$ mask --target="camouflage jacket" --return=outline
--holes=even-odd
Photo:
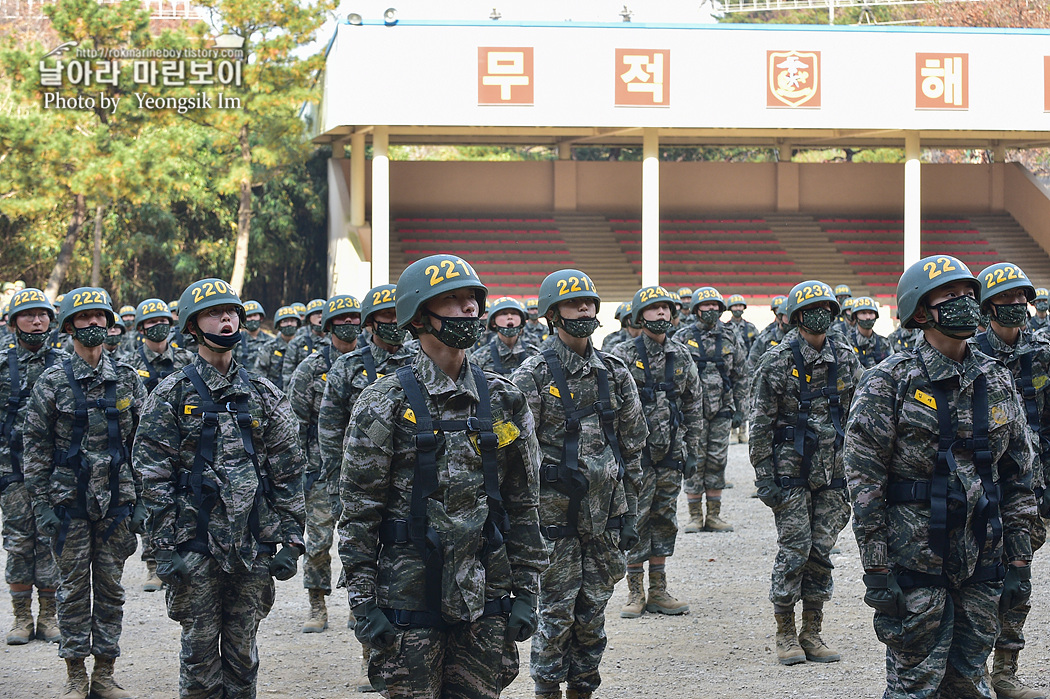
[[[711,330],[698,323],[678,334],[675,339],[684,345],[697,363],[700,380],[703,386],[704,417],[709,420],[723,413],[745,412],[749,388],[747,354],[744,345],[738,334],[728,324],[718,321]],[[724,365],[722,370],[712,360],[701,365],[697,360],[701,357],[713,357],[720,338],[721,355]],[[728,390],[724,379],[729,381]]]
[[[135,504],[142,490],[138,468],[132,468],[130,457],[119,468],[118,477],[117,502],[111,502],[111,461],[108,422],[104,409],[94,404],[105,397],[105,381],[116,381],[116,406],[121,443],[130,445],[138,423],[146,392],[134,369],[123,363],[115,362],[104,353],[100,361],[94,369],[76,353],[69,359],[74,378],[79,382],[88,405],[88,420],[80,450],[82,462],[88,473],[85,503],[88,519],[94,522],[104,518],[112,507]],[[56,462],[56,457],[65,456],[70,450],[76,402],[62,361],[43,371],[35,383],[27,410],[23,428],[25,485],[34,504],[46,504],[79,510],[76,473],[72,464]]]
[[[267,379],[279,388],[283,388],[283,372],[284,362],[290,343],[283,335],[277,334],[257,353],[253,372]]]
[[[441,571],[441,615],[448,621],[474,621],[482,615],[485,603],[513,593],[537,595],[539,576],[547,564],[546,550],[540,536],[537,510],[539,457],[534,422],[523,394],[506,378],[486,371],[487,389],[499,443],[497,454],[499,488],[510,523],[504,545],[482,559],[483,530],[488,514],[481,457],[475,446],[476,433],[453,431],[440,433],[436,454],[437,490],[426,499],[427,525],[437,531],[443,555]],[[409,519],[417,463],[416,418],[398,378],[390,373],[364,389],[353,410],[340,479],[340,493],[344,506],[339,528],[339,552],[344,567],[351,607],[373,598],[381,608],[426,610],[426,575],[421,553],[414,543],[379,545],[380,522]],[[434,420],[463,420],[477,415],[480,393],[466,361],[456,381],[444,374],[424,352],[418,352],[412,366]]]
[[[235,359],[243,366],[247,368],[254,367],[257,358],[261,351],[265,349],[273,339],[273,335],[261,330],[254,339],[247,331],[241,330],[241,341],[235,346],[233,351]]]
[[[261,476],[245,449],[235,412],[219,412],[213,463],[203,466],[202,477],[218,486],[217,498],[207,521],[207,548],[215,560],[227,572],[250,570],[257,555],[257,543],[303,545],[305,510],[302,481],[304,465],[295,419],[286,396],[269,381],[251,373],[246,386],[235,360],[225,376],[198,356],[192,364],[212,393],[211,399],[222,404],[246,397],[252,418],[251,435],[260,470],[269,478],[270,494],[257,496]],[[143,410],[143,422],[134,444],[135,463],[142,475],[144,501],[149,510],[147,533],[156,549],[173,550],[197,538],[198,504],[190,488],[179,485],[190,478],[204,424],[200,397],[187,376],[181,371],[166,377],[150,395]],[[253,506],[257,506],[259,543],[249,525]]]
[[[742,319],[740,321],[730,320],[725,324],[736,331],[738,336],[744,344],[746,352],[749,352],[755,341],[758,334],[757,327],[749,321]]]
[[[318,417],[318,437],[323,469],[326,474],[337,472],[341,466],[347,429],[354,404],[363,390],[379,378],[392,373],[398,368],[413,361],[419,350],[418,340],[411,339],[391,353],[374,344],[361,346],[335,360],[326,380]],[[370,352],[376,367],[376,376],[369,376],[362,357],[365,352]]]
[[[860,383],[847,427],[845,464],[854,510],[854,529],[864,569],[898,566],[935,575],[945,574],[953,585],[959,585],[973,574],[977,566],[1000,561],[1004,548],[1008,558],[1031,560],[1030,526],[1036,513],[1031,483],[1032,446],[1009,370],[981,353],[968,350],[962,364],[951,361],[921,338],[916,349],[901,352],[866,373]],[[1003,526],[1003,543],[992,549],[990,535],[982,552],[973,531],[975,510],[984,493],[971,450],[957,444],[953,450],[956,467],[948,476],[948,492],[962,493],[966,506],[949,500],[949,520],[957,520],[949,529],[947,557],[934,554],[930,544],[931,504],[927,501],[890,502],[889,485],[901,481],[929,481],[934,475],[940,433],[936,402],[931,393],[930,381],[951,380],[956,386],[947,391],[959,439],[972,437],[974,381],[982,374],[986,376],[993,477],[1001,489],[1000,509]]]
[[[1029,317],[1027,328],[1030,331],[1045,331],[1046,327],[1050,327],[1050,315],[1043,318],[1041,318],[1036,314]]]
[[[573,400],[578,408],[590,406],[599,401],[597,370],[603,367],[608,373],[611,408],[615,413],[615,428],[625,469],[623,481],[618,478],[620,468],[611,445],[607,441],[599,415],[592,413],[581,419],[578,453],[579,466],[590,485],[581,504],[577,530],[583,537],[598,536],[605,531],[608,517],[637,512],[637,490],[642,477],[641,456],[648,434],[635,382],[621,359],[606,354],[604,365],[591,350],[584,358],[568,348],[556,335],[552,346],[561,362]],[[566,417],[560,392],[556,386],[545,357],[540,354],[530,357],[511,377],[525,395],[536,421],[543,466],[562,464]],[[547,485],[541,484],[540,519],[544,525],[563,526],[567,524],[569,497]]]
[[[0,357],[0,422],[4,427],[0,429],[0,476],[15,472],[11,456],[11,446],[4,433],[9,423],[12,434],[12,439],[17,445],[21,445],[23,424],[28,407],[30,392],[39,377],[49,365],[59,363],[70,355],[61,350],[50,348],[46,344],[36,351],[31,351],[14,342],[10,342]],[[13,385],[9,362],[9,354],[14,350],[17,363],[17,385]],[[10,415],[8,411],[17,405],[15,415]],[[15,404],[8,402],[14,393]],[[26,396],[24,400],[19,400],[20,395]]]
[[[549,333],[548,327],[544,321],[541,320],[535,324],[527,321],[524,327],[523,336],[529,339],[533,344],[538,346],[548,339]]]
[[[525,359],[538,352],[538,348],[529,340],[523,336],[519,336],[518,340],[511,348],[493,335],[486,345],[471,351],[470,361],[482,368],[491,371],[496,371],[495,364],[492,354],[494,348],[497,352],[504,370],[501,374],[508,376],[523,363]]]
[[[683,461],[690,456],[698,456],[702,451],[701,436],[704,427],[703,394],[698,372],[686,346],[670,338],[661,345],[643,332],[642,337],[648,358],[650,376],[653,384],[661,384],[664,380],[668,354],[674,356],[673,378],[676,394],[675,404],[682,423],[677,427],[673,445],[671,404],[666,391],[654,391],[652,403],[646,402],[643,392],[646,387],[645,365],[634,341],[620,343],[612,353],[624,361],[637,385],[644,415],[649,432],[647,443],[652,461],[658,463],[670,452],[674,459]]]
[[[152,350],[143,342],[130,353],[122,356],[122,361],[135,369],[147,391],[154,389],[161,379],[193,362],[196,355],[184,349],[176,348],[169,342],[163,353],[157,353]]]
[[[763,355],[753,374],[751,402],[751,433],[749,441],[750,460],[756,472],[756,480],[775,477],[802,477],[803,457],[796,451],[794,441],[784,438],[783,429],[796,427],[802,383],[808,376],[811,393],[828,386],[830,366],[835,361],[837,378],[836,385],[840,403],[839,428],[844,429],[851,410],[850,406],[861,370],[858,360],[851,347],[827,339],[819,352],[800,336],[797,329],[791,329],[781,343]],[[830,485],[832,480],[844,477],[842,447],[835,444],[839,438],[828,397],[818,396],[812,399],[809,410],[808,429],[816,433],[817,445],[810,462],[809,484],[812,489]],[[791,345],[798,342],[807,377],[799,377]]]
[[[319,413],[328,378],[333,366],[344,355],[331,343],[305,358],[293,374],[287,392],[299,426],[300,443],[305,452],[307,479],[321,477],[321,456],[318,438]]]
[[[857,327],[850,327],[847,340],[856,353],[861,366],[866,369],[876,365],[888,357],[893,352],[890,341],[874,332],[870,337],[864,337]]]
[[[891,333],[887,339],[891,346],[891,354],[904,350],[914,348],[922,334],[921,330],[917,329],[908,329],[900,326]]]
[[[290,386],[292,375],[301,362],[312,353],[319,351],[321,347],[331,344],[327,335],[319,336],[311,332],[293,338],[285,350],[281,371],[281,386],[286,388]]]
[[[605,353],[611,353],[615,346],[631,338],[626,328],[622,328],[607,335],[602,342],[601,351]]]
[[[758,364],[759,360],[764,353],[783,342],[786,332],[781,330],[777,323],[773,322],[761,331],[756,337],[748,353],[748,365],[753,373]]]

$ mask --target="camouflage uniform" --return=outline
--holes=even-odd
[[[727,322],[728,326],[736,331],[738,336],[745,346],[745,351],[749,353],[756,340],[758,333],[757,327],[752,323],[742,318],[738,320],[734,318]]]
[[[282,380],[280,385],[286,388],[290,386],[292,375],[301,362],[311,354],[317,352],[323,347],[332,344],[326,334],[319,336],[312,331],[295,338],[290,342],[285,350],[281,371]]]
[[[278,333],[256,354],[256,361],[253,372],[267,379],[279,388],[283,388],[283,371],[285,356],[288,352],[290,343],[282,334]]]
[[[599,665],[606,646],[605,609],[616,583],[626,574],[625,556],[619,549],[619,529],[608,520],[637,512],[637,493],[642,486],[641,453],[646,441],[647,430],[634,380],[620,359],[607,356],[602,363],[592,349],[585,358],[573,352],[556,334],[551,337],[576,406],[589,407],[598,401],[598,370],[607,371],[618,445],[611,445],[606,438],[601,420],[593,413],[579,419],[579,466],[588,482],[576,522],[568,521],[570,498],[554,488],[546,478],[541,483],[539,511],[551,564],[542,576],[538,629],[533,638],[530,671],[535,682],[549,684],[568,682],[569,687],[591,692],[600,685]],[[560,393],[555,384],[546,358],[541,354],[529,358],[511,377],[525,394],[536,422],[542,457],[541,473],[557,467],[563,460],[567,420]],[[555,528],[576,530],[552,539]],[[623,458],[623,482],[615,449]]]
[[[121,450],[131,443],[146,393],[133,368],[113,360],[104,353],[94,369],[78,354],[42,372],[34,387],[23,427],[25,485],[35,509],[51,507],[62,520],[62,528],[52,542],[61,578],[58,594],[58,618],[62,637],[59,654],[64,659],[86,658],[89,654],[107,658],[118,658],[124,591],[120,581],[125,561],[134,551],[138,543],[129,528],[129,517],[142,489],[140,477],[127,455],[111,467],[112,452]],[[71,463],[64,461],[71,448],[77,402],[67,374],[68,367],[86,398],[88,420],[78,454]],[[106,384],[115,387],[115,423],[119,430],[117,443],[111,443],[107,410],[99,406],[106,397]],[[77,459],[84,473],[78,487]]]
[[[1032,332],[1039,331],[1045,331],[1050,324],[1050,315],[1040,318],[1038,314],[1035,314],[1030,316],[1027,329]]]
[[[764,353],[777,346],[782,342],[787,331],[782,329],[778,323],[772,322],[758,334],[748,353],[748,364],[752,371],[757,367],[759,360]]]
[[[609,353],[619,344],[631,338],[625,326],[609,334],[603,339],[601,349],[602,353]]]
[[[143,410],[144,419],[134,447],[135,462],[142,475],[144,500],[149,510],[146,528],[153,545],[158,551],[178,550],[189,570],[189,583],[167,587],[168,616],[182,625],[179,697],[254,697],[258,666],[256,636],[259,622],[266,617],[274,601],[275,589],[267,563],[277,543],[303,547],[304,502],[302,492],[303,459],[297,436],[297,427],[287,398],[270,382],[250,373],[247,384],[235,360],[225,376],[198,356],[192,364],[212,394],[206,399],[222,404],[244,400],[251,414],[250,433],[259,466],[247,455],[235,412],[218,412],[214,461],[202,465],[202,501],[193,492],[194,463],[205,423],[202,409],[205,402],[182,370],[165,378],[150,395]],[[200,509],[215,498],[202,530],[198,531]],[[264,473],[270,491],[264,494],[259,473]]]
[[[848,332],[847,341],[854,350],[861,365],[865,370],[876,365],[892,354],[891,342],[873,331],[871,337],[864,337],[858,327],[851,327]]]
[[[845,463],[854,510],[854,528],[864,570],[889,569],[896,574],[906,600],[906,612],[901,619],[877,610],[874,617],[875,632],[887,648],[887,686],[884,697],[991,697],[984,668],[998,629],[998,600],[1003,586],[994,572],[1005,554],[1010,559],[1031,560],[1030,526],[1036,511],[1030,483],[1033,451],[1011,375],[1005,366],[969,349],[961,364],[947,358],[922,338],[914,349],[901,352],[866,373],[859,385],[846,430]],[[1002,539],[988,534],[990,523],[976,515],[978,502],[987,503],[972,449],[961,438],[953,444],[954,468],[944,470],[949,494],[947,524],[934,532],[931,502],[894,492],[904,486],[938,480],[939,417],[932,382],[943,391],[960,438],[973,435],[975,384],[985,382],[989,413],[990,478],[998,474]]]
[[[390,616],[415,616],[410,624],[396,626],[397,640],[390,649],[370,648],[369,675],[375,686],[384,686],[390,697],[496,697],[517,673],[517,651],[513,641],[505,642],[508,595],[538,595],[539,577],[547,561],[538,526],[538,450],[533,419],[525,399],[509,380],[485,372],[493,420],[501,442],[497,455],[499,490],[510,525],[504,536],[504,545],[487,553],[482,548],[490,501],[486,501],[482,461],[474,445],[475,435],[462,431],[443,431],[438,438],[436,490],[426,499],[426,524],[440,541],[439,569],[434,577],[428,574],[419,549],[409,537],[397,536],[398,522],[407,528],[413,496],[417,466],[416,417],[398,377],[387,375],[365,389],[354,405],[340,480],[343,513],[339,527],[339,550],[346,576],[351,607],[373,601]],[[461,421],[478,414],[479,389],[466,361],[456,382],[443,373],[424,352],[417,353],[412,366],[433,419]]]
[[[778,551],[774,562],[769,600],[778,607],[792,607],[800,600],[815,606],[830,599],[833,587],[830,554],[839,533],[848,521],[850,511],[845,486],[842,443],[839,432],[845,425],[860,369],[859,361],[851,348],[826,339],[823,348],[817,351],[793,328],[781,343],[763,355],[754,371],[751,400],[752,433],[749,443],[749,456],[758,480],[777,478],[783,490],[782,500],[772,508],[778,532]],[[806,431],[815,433],[816,445],[803,450],[813,450],[807,472],[802,455],[798,453],[792,433],[797,431],[802,382],[809,378],[810,392],[830,387],[830,366],[835,363],[836,385],[841,411],[836,417],[826,395],[811,398]],[[799,377],[792,347],[797,342],[807,377]],[[781,478],[805,480],[805,485]]]
[[[143,342],[133,351],[123,357],[123,362],[135,369],[148,392],[152,391],[163,378],[179,370],[184,366],[193,362],[195,355],[187,350],[173,347],[170,342],[163,353],[156,353]]]
[[[539,349],[523,335],[519,335],[518,340],[513,346],[508,346],[494,334],[488,343],[471,351],[470,356],[471,362],[486,370],[508,376],[523,363],[525,359],[537,353]],[[493,350],[498,354],[503,371],[497,369],[493,355]]]
[[[530,340],[532,344],[538,346],[544,343],[549,338],[549,330],[547,325],[541,320],[535,323],[528,321],[524,324],[523,338]]]
[[[921,331],[916,329],[910,329],[906,328],[902,325],[892,332],[887,339],[891,346],[891,353],[901,352],[900,351],[914,348],[921,335]]]
[[[268,347],[274,336],[264,331],[260,330],[254,339],[247,331],[241,330],[241,340],[234,349],[234,358],[243,366],[247,368],[251,368],[255,366],[257,358]]]

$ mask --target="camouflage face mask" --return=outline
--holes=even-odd
[[[298,329],[295,325],[287,325],[286,326],[282,326],[278,329],[281,334],[286,337],[291,337],[295,335]]]
[[[407,331],[399,329],[396,322],[387,322],[373,321],[374,325],[374,334],[381,339],[389,344],[398,346],[404,344],[406,339]]]
[[[799,325],[814,334],[819,335],[826,333],[832,322],[833,317],[831,311],[825,308],[809,308],[801,310],[800,314]]]
[[[89,326],[82,328],[76,328],[74,334],[75,339],[83,346],[89,348],[97,347],[103,343],[108,333],[108,329],[104,326]]]
[[[722,313],[717,309],[709,309],[707,310],[703,310],[699,312],[699,319],[701,323],[708,327],[713,327],[719,319]]]
[[[956,339],[967,339],[975,334],[981,319],[981,314],[978,302],[970,296],[961,296],[944,301],[937,305],[929,307],[931,311],[936,311],[937,320],[931,324],[946,336]]]
[[[360,333],[360,325],[349,323],[348,324],[332,325],[332,332],[335,337],[344,342],[350,343],[356,340]]]
[[[463,350],[473,346],[481,336],[484,329],[482,318],[474,317],[445,317],[427,311],[426,315],[440,321],[441,327],[436,330],[431,327],[427,331],[436,337],[441,343],[453,348]]]
[[[1050,310],[1050,301],[1041,299],[1036,301],[1034,305],[1037,311],[1044,312]]]
[[[48,333],[46,331],[39,333],[31,333],[18,330],[17,333],[18,339],[28,347],[37,348],[43,345],[46,339]]]
[[[876,319],[865,319],[863,320],[858,320],[857,323],[861,328],[868,330],[873,329]]]
[[[600,323],[597,318],[589,318],[567,319],[561,318],[562,326],[569,335],[573,337],[580,338],[590,337],[593,333],[600,325]]]
[[[743,314],[743,309],[733,309],[732,311],[731,309],[732,316],[735,318],[742,318]]]
[[[255,332],[261,328],[261,320],[247,320],[244,325],[245,329],[249,332]]]
[[[1004,327],[1011,328],[1023,327],[1028,321],[1028,317],[1027,303],[1009,304],[993,304],[994,314],[995,321]]]
[[[107,335],[104,341],[107,347],[115,347],[119,345],[122,339],[122,334],[112,335],[107,334]]]
[[[505,337],[511,338],[519,336],[523,330],[523,326],[505,327],[498,327],[497,325],[496,331],[501,335]]]
[[[651,321],[642,319],[641,323],[644,328],[656,335],[667,334],[673,326],[672,322],[668,320],[659,320]]]
[[[168,323],[159,323],[144,329],[143,333],[148,340],[155,342],[162,342],[169,337],[171,325]]]

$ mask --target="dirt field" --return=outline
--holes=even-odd
[[[825,639],[844,656],[842,662],[826,665],[808,663],[791,667],[778,666],[773,651],[774,622],[768,596],[769,572],[776,547],[771,513],[757,500],[748,497],[753,479],[744,444],[731,446],[728,478],[737,486],[725,492],[723,514],[736,528],[735,533],[680,535],[677,552],[668,565],[671,592],[692,604],[691,614],[675,617],[647,615],[635,620],[622,620],[617,613],[626,596],[626,583],[622,580],[610,604],[607,625],[609,641],[602,668],[604,683],[597,695],[605,699],[641,697],[686,699],[796,697],[837,699],[881,696],[884,682],[884,651],[871,628],[872,611],[862,603],[863,588],[855,540],[848,525],[840,539],[841,554],[834,556],[836,596],[826,608]],[[330,597],[330,629],[322,634],[301,634],[299,629],[308,607],[300,576],[278,585],[277,602],[260,630],[259,697],[328,699],[361,696],[355,692],[361,650],[345,624],[348,611],[345,597]],[[135,555],[126,568],[127,601],[117,680],[143,698],[177,697],[179,626],[167,618],[162,593],[142,593],[145,568]],[[0,698],[55,697],[62,691],[65,671],[55,646],[36,641],[25,647],[0,646]],[[1045,688],[1050,684],[1050,643],[1046,634],[1050,617],[1049,587],[1041,553],[1036,559],[1035,607],[1028,623],[1028,647],[1021,657],[1022,674],[1032,683]],[[529,645],[521,643],[522,673],[503,696],[520,699],[534,696],[527,668]],[[4,585],[0,595],[0,628],[6,633],[12,621],[9,594]],[[685,520],[685,496],[680,501],[680,522]]]

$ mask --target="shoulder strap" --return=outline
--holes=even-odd
[[[490,342],[488,347],[493,365],[493,370],[502,375],[507,375],[509,372],[505,367],[500,357],[497,342],[499,342],[498,338],[494,337]]]
[[[365,376],[368,384],[372,384],[378,379],[377,368],[372,352],[372,346],[370,345],[364,348],[361,354],[361,358],[363,363]]]

